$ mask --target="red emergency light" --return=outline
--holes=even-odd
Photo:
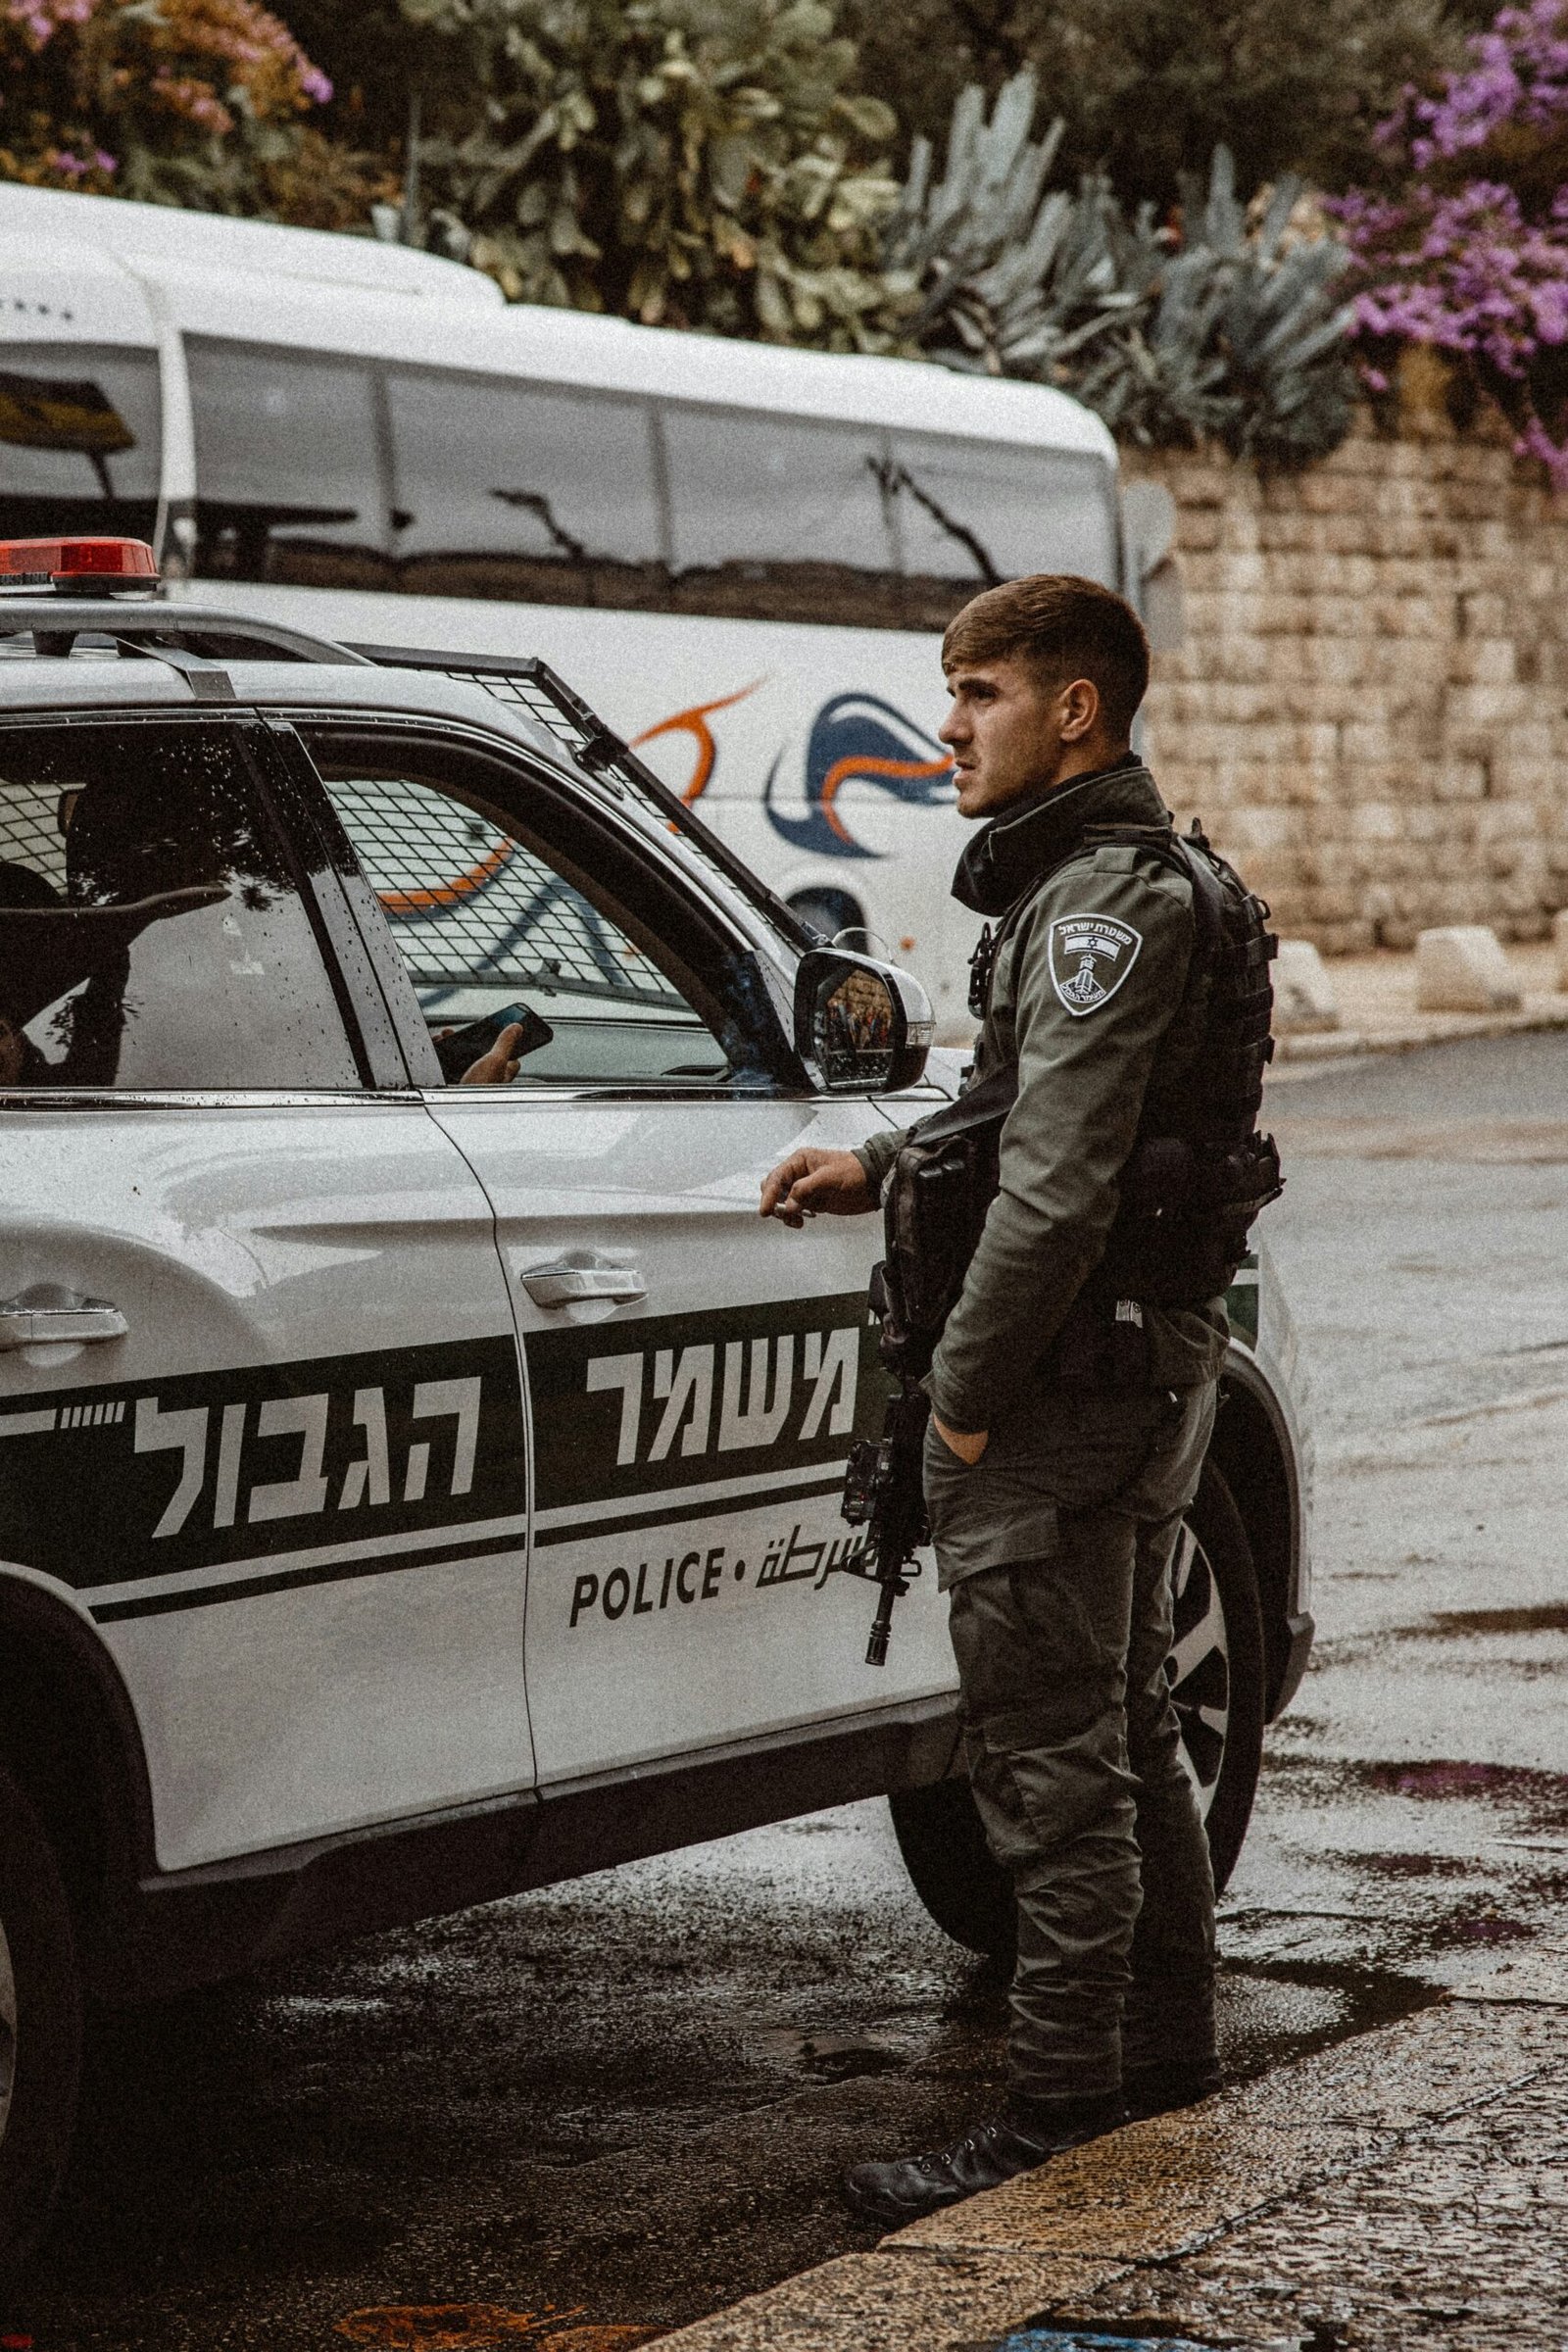
[[[113,537],[55,537],[0,541],[0,591],[51,591],[81,596],[105,596],[129,590],[149,593],[157,587],[159,577],[154,551],[149,544],[136,539]]]

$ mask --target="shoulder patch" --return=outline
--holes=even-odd
[[[1100,913],[1082,913],[1054,919],[1050,936],[1050,970],[1054,991],[1066,1010],[1075,1017],[1085,1017],[1107,1004],[1128,977],[1144,943],[1140,932],[1120,919]]]

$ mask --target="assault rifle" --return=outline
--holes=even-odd
[[[866,1662],[885,1664],[893,1605],[908,1590],[910,1562],[930,1537],[923,1493],[923,1442],[932,1406],[921,1385],[949,1313],[959,1295],[997,1181],[997,1137],[1016,1091],[1016,1071],[1010,1065],[910,1129],[884,1189],[883,1209],[887,1257],[872,1274],[869,1303],[881,1326],[880,1358],[900,1386],[888,1404],[883,1437],[857,1445],[850,1459],[841,1508],[847,1522],[868,1529],[861,1573],[881,1586]]]
[[[907,1568],[917,1550],[929,1540],[922,1475],[923,1442],[931,1400],[917,1382],[905,1377],[898,1395],[889,1399],[882,1438],[860,1442],[853,1448],[848,1465],[841,1512],[850,1525],[867,1527],[865,1553],[871,1565],[858,1571],[880,1585],[878,1603],[866,1653],[866,1663],[880,1667],[886,1663],[893,1606],[908,1590]]]

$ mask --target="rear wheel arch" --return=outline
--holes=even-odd
[[[26,1796],[54,1852],[70,1900],[84,1967],[90,1975],[117,1914],[155,1863],[151,1791],[139,1725],[120,1671],[94,1630],[68,1603],[44,1588],[12,1576],[0,1576],[0,1762]]]
[[[1221,1399],[1208,1455],[1221,1473],[1245,1528],[1256,1574],[1264,1648],[1264,1696],[1266,1717],[1271,1721],[1279,1707],[1290,1656],[1290,1620],[1297,1566],[1298,1500],[1290,1439],[1262,1378],[1250,1366],[1231,1357],[1222,1375]]]

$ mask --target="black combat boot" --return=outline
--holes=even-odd
[[[845,2178],[844,2192],[852,2211],[886,2228],[896,2228],[946,2208],[1039,2166],[1054,2156],[1117,2128],[1125,2119],[1125,2107],[1119,2092],[1099,2097],[1043,2102],[1004,2118],[987,2120],[951,2147],[907,2159],[855,2166]]]

